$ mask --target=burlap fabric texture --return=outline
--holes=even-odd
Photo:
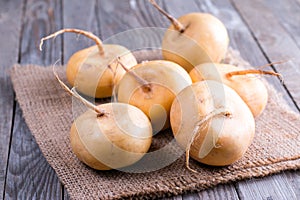
[[[69,132],[73,118],[72,111],[72,98],[63,90],[54,77],[51,67],[44,67],[32,65],[22,66],[17,65],[12,69],[11,76],[17,100],[20,105],[27,124],[46,159],[53,168],[61,181],[67,189],[71,199],[99,199],[132,198],[154,198],[175,195],[191,191],[202,190],[220,184],[253,177],[260,177],[286,170],[300,169],[300,116],[291,111],[274,89],[269,84],[269,100],[266,110],[256,121],[256,134],[253,142],[246,154],[242,159],[230,166],[224,167],[208,167],[192,160],[190,162],[191,167],[201,173],[193,173],[186,169],[184,156],[165,168],[149,173],[126,173],[115,170],[102,172],[93,170],[79,161],[71,151],[69,139]],[[167,130],[162,134],[158,134],[153,140],[152,148],[159,148],[169,141],[172,136],[171,130]],[[224,61],[240,65],[248,65],[232,50]],[[151,55],[136,54],[139,60],[154,59],[156,55]],[[59,74],[66,81],[63,67],[58,67]]]

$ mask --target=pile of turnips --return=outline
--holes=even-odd
[[[221,63],[228,49],[229,41],[227,30],[221,21],[210,14],[204,13],[190,13],[177,19],[173,17],[160,8],[154,0],[149,0],[151,4],[170,20],[172,24],[165,33],[162,43],[163,60],[154,60],[138,63],[133,54],[125,47],[119,45],[103,44],[99,38],[92,33],[77,29],[63,29],[42,39],[40,49],[44,41],[66,32],[71,32],[84,35],[94,40],[96,45],[81,50],[72,55],[67,64],[66,74],[68,82],[74,88],[70,89],[63,83],[54,70],[55,77],[66,91],[78,99],[88,107],[87,111],[75,119],[71,127],[70,138],[72,150],[81,161],[93,168],[99,170],[105,170],[116,169],[129,166],[140,160],[149,150],[152,140],[156,133],[170,127],[177,142],[186,152],[186,167],[193,171],[189,166],[189,157],[204,164],[215,166],[224,166],[232,164],[242,157],[250,145],[255,133],[255,118],[263,112],[268,100],[268,92],[262,81],[257,78],[255,74],[266,74],[280,76],[274,72],[251,69],[245,70],[235,66]],[[96,106],[81,96],[78,92],[96,98],[102,98],[115,95],[117,101]]]

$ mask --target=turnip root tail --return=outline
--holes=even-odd
[[[129,74],[134,77],[136,81],[140,84],[145,92],[149,92],[151,91],[151,87],[149,82],[142,78],[137,74],[134,71],[130,70],[126,67],[124,65],[120,60],[120,57],[118,57],[117,60],[118,64],[120,64],[123,69]]]
[[[254,69],[250,69],[246,70],[243,70],[230,72],[226,74],[226,77],[229,79],[233,77],[234,76],[238,76],[252,74],[266,75],[270,75],[280,77],[278,78],[282,81],[283,80],[281,74],[271,71],[266,71]]]
[[[97,107],[97,106],[88,101],[79,94],[77,92],[74,87],[71,89],[62,81],[55,70],[54,64],[52,69],[53,71],[53,73],[61,86],[62,86],[63,89],[72,96],[73,96],[83,103],[84,105],[93,110],[97,113],[97,116],[101,116],[105,115],[105,112]]]
[[[262,68],[273,65],[277,64],[281,64],[290,61],[288,60],[281,60],[283,61],[278,61],[270,63],[260,66],[256,67],[261,69],[256,69],[242,70],[238,71],[230,72],[226,74],[226,77],[230,79],[232,76],[243,75],[252,74],[269,75],[275,76],[279,77],[280,81],[284,82],[281,74],[271,71],[267,71],[261,70]]]
[[[210,120],[214,117],[222,115],[225,117],[231,117],[232,114],[230,112],[223,108],[219,108],[211,112],[205,116],[198,122],[197,123],[192,133],[191,139],[189,141],[186,148],[186,165],[187,169],[195,173],[199,173],[197,171],[191,168],[190,169],[189,163],[189,159],[190,149],[192,144],[196,138],[196,137],[200,135],[201,134],[198,134],[200,128],[203,128],[203,125],[207,125],[208,121]],[[214,146],[211,148],[215,147],[215,143]]]
[[[44,41],[49,39],[54,38],[57,36],[66,32],[70,32],[80,34],[85,36],[95,41],[95,42],[98,47],[100,55],[104,56],[104,50],[102,41],[95,35],[93,33],[78,29],[62,29],[52,34],[42,38],[40,41],[39,49],[42,51],[42,46]]]
[[[179,22],[179,21],[164,10],[157,4],[155,0],[149,0],[150,3],[160,12],[169,19],[174,26],[176,30],[177,30],[181,33],[183,33],[185,30],[185,28],[183,24]]]

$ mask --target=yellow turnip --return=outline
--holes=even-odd
[[[272,75],[281,76],[274,72],[268,71],[264,71],[252,69],[248,70],[241,69],[232,65],[224,64],[210,63],[206,63],[197,66],[189,73],[191,77],[193,82],[196,82],[206,80],[212,80],[224,83],[225,84],[235,90],[245,102],[248,106],[252,112],[253,116],[256,117],[260,115],[264,109],[267,103],[268,99],[268,92],[263,82],[252,74],[268,74]]]
[[[170,20],[172,24],[165,33],[162,44],[163,55],[164,59],[172,61],[177,63],[183,67],[189,72],[193,67],[199,64],[209,62],[220,62],[224,58],[228,48],[229,40],[227,30],[222,22],[211,14],[205,13],[190,13],[182,16],[177,19],[172,16],[159,7],[154,0],[149,0],[158,10]]]
[[[193,84],[187,87],[178,94],[171,107],[170,118],[172,130],[177,142],[186,150],[187,160],[187,168],[188,164],[189,155],[196,160],[207,165],[220,166],[230,165],[242,157],[251,143],[255,132],[255,124],[253,116],[251,112],[245,103],[235,91],[229,87],[216,81],[202,81]]]
[[[135,66],[126,74],[123,77],[119,83],[118,88],[118,102],[128,103],[141,109],[150,119],[155,133],[165,128],[169,127],[169,113],[171,105],[176,95],[187,86],[191,84],[191,80],[187,72],[181,67],[175,63],[169,61],[159,60],[155,60],[144,62]]]
[[[63,29],[43,38],[42,37],[40,48],[42,47],[43,41],[57,36],[58,35],[67,32],[71,32],[83,35],[94,40],[96,45],[83,49],[73,54],[70,58],[68,62],[66,71],[68,82],[79,91],[86,95],[93,97],[98,98],[108,97],[112,95],[112,91],[115,84],[117,84],[122,77],[125,73],[124,69],[116,67],[116,63],[111,61],[115,60],[118,56],[122,62],[127,68],[131,68],[133,66],[137,64],[136,60],[132,53],[126,48],[122,46],[113,44],[102,44],[101,40],[96,36],[92,33],[77,29]],[[110,68],[107,66],[110,65]]]
[[[80,160],[92,168],[99,170],[104,170],[115,169],[125,167],[133,164],[140,160],[146,153],[150,147],[152,139],[152,129],[151,124],[147,116],[139,109],[128,104],[118,103],[107,103],[96,106],[91,103],[78,94],[74,88],[71,90],[62,82],[56,72],[54,71],[55,76],[63,88],[69,93],[80,101],[89,108],[86,112],[77,117],[73,123],[70,132],[70,139],[72,150],[78,158]]]

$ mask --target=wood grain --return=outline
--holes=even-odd
[[[299,199],[299,195],[297,197],[297,193],[299,194],[299,189],[291,187],[291,179],[287,179],[283,174],[277,174],[279,175],[274,175],[270,177],[258,178],[254,178],[250,180],[245,181],[241,181],[238,186],[238,190],[240,198],[243,199]],[[298,179],[293,179],[296,180]]]
[[[19,105],[17,103],[14,121],[14,126],[12,136],[12,143],[10,152],[5,191],[5,199],[61,199],[61,185],[54,171],[46,161],[24,121]],[[54,43],[50,42],[46,44],[43,52],[38,51],[38,46],[40,38],[61,27],[60,2],[59,0],[53,1],[27,0],[25,14],[23,20],[23,28],[21,40],[20,57],[20,63],[22,64],[31,63],[45,65],[50,65],[60,58],[61,52],[61,41],[56,39]]]
[[[242,57],[246,60],[250,62],[253,66],[257,66],[262,65],[268,62],[261,51],[259,45],[252,36],[250,31],[239,15],[229,1],[225,0],[217,0],[213,1],[207,0],[198,0],[193,2],[195,6],[190,10],[186,10],[184,2],[180,1],[176,1],[176,6],[173,6],[174,13],[179,13],[179,15],[183,15],[186,12],[195,12],[196,8],[200,11],[210,13],[217,17],[224,23],[228,30],[230,38],[230,46],[240,51]],[[283,187],[288,191],[292,189],[292,187],[284,176],[285,175],[279,175],[266,178],[261,180],[262,184],[259,185],[259,189],[263,191],[268,189],[271,184],[275,189],[273,190],[282,190]],[[277,78],[268,78],[268,82],[272,84],[276,89],[284,95],[285,99],[292,108],[296,111],[298,111],[292,100],[289,98],[288,93]],[[252,190],[248,190],[241,186],[248,181],[244,181],[244,182],[236,184],[239,192],[247,193],[251,193]],[[278,198],[287,197],[285,193],[276,193]],[[273,70],[270,66],[269,68],[265,68],[265,70]],[[182,8],[185,8],[184,12],[181,12],[180,12]],[[256,187],[254,182],[252,187]],[[282,183],[280,184],[274,184],[276,183]]]
[[[244,181],[237,183],[238,193],[239,191],[240,196],[245,197],[252,198],[256,199],[259,196],[263,196],[263,193],[269,194],[268,198],[283,198],[288,199],[299,191],[300,188],[293,186],[292,182],[299,182],[299,172],[293,172],[294,176],[287,178],[284,173],[270,177],[263,178],[258,181],[254,181],[250,182],[248,181]],[[251,59],[251,57],[255,59],[262,58],[261,50],[259,50],[260,46],[256,46],[256,50],[250,47],[255,46],[254,38],[251,36],[250,31],[261,31],[257,29],[264,29],[261,27],[253,26],[251,30],[247,30],[247,26],[243,23],[238,23],[237,26],[243,25],[247,31],[240,35],[237,39],[237,43],[242,45],[248,40],[245,40],[245,36],[252,42],[246,42],[246,46],[248,50],[244,48],[237,48],[241,50],[242,56],[246,55],[245,59]],[[282,93],[283,93],[286,100],[289,104],[293,110],[298,111],[297,107],[295,106],[293,102],[289,97],[288,92],[283,92],[283,86],[280,87],[280,83],[276,83],[273,79],[272,83],[275,88]],[[268,61],[268,53],[266,58],[262,59]],[[261,45],[259,39],[257,45]],[[269,193],[266,193],[266,191],[273,191]],[[290,193],[286,193],[285,191],[291,191]],[[238,21],[242,22],[242,18]],[[288,77],[288,73],[284,75]],[[276,61],[275,59],[270,61]],[[255,65],[260,65],[259,63]],[[274,67],[277,69],[277,66]],[[222,1],[223,3],[226,1]],[[239,18],[235,18],[235,20]]]
[[[59,182],[54,172],[44,158],[30,133],[22,117],[22,113],[18,104],[14,115],[14,98],[11,84],[6,71],[11,65],[19,60],[22,64],[31,63],[43,65],[49,65],[60,59],[60,63],[65,64],[72,54],[82,48],[93,45],[92,41],[81,36],[67,34],[45,43],[44,52],[39,52],[37,48],[40,38],[63,27],[80,28],[87,30],[99,35],[105,40],[115,34],[130,29],[151,26],[168,28],[170,22],[158,13],[147,0],[92,0],[85,3],[79,0],[14,0],[12,1],[0,1],[0,33],[1,37],[0,68],[0,121],[5,123],[0,123],[0,197],[5,195],[5,199],[69,199],[68,195]],[[163,0],[157,0],[160,5],[176,17],[180,16],[189,12],[205,11],[214,14],[224,22],[229,31],[232,46],[240,51],[242,56],[254,66],[264,65],[268,62],[289,58],[294,58],[290,63],[265,69],[276,69],[286,77],[290,77],[285,82],[286,89],[276,78],[266,78],[278,91],[282,92],[290,106],[297,112],[297,108],[289,96],[289,92],[299,107],[300,99],[300,85],[294,80],[298,80],[300,62],[299,37],[299,0],[275,1],[268,0],[264,1],[243,1],[233,0],[234,8],[228,0],[192,0],[188,1],[176,0],[169,1]],[[221,185],[198,193],[194,193],[173,197],[168,199],[240,199],[300,199],[300,171],[292,172],[288,171],[277,175],[238,182],[236,185],[231,184]],[[22,12],[24,7],[25,14],[22,19]],[[23,31],[20,30],[23,21]]]
[[[137,4],[135,5],[134,9],[129,6],[131,1],[123,1],[124,6],[119,4],[121,3],[117,0],[110,1],[105,1],[107,6],[100,6],[100,24],[101,30],[104,30],[113,34],[114,33],[123,31],[122,26],[118,29],[114,28],[110,30],[111,26],[109,25],[114,22],[118,23],[122,20],[128,23],[124,25],[129,29],[136,28],[142,26],[148,26],[169,27],[169,21],[159,14],[157,10],[150,4],[146,1],[136,1]],[[223,186],[218,186],[213,189],[197,193],[190,194],[191,198],[197,198],[201,197],[204,199],[218,199],[217,197],[223,196],[225,198],[232,199],[231,197],[235,197],[233,199],[238,199],[236,191],[233,184],[230,184],[225,187]],[[108,10],[104,10],[108,7],[114,10],[119,10],[128,7],[124,12],[130,13],[126,15],[115,15],[108,19],[104,16],[110,11]],[[191,1],[186,1],[181,3],[184,4],[186,11],[190,8],[191,9],[195,8],[194,4],[190,4]],[[160,5],[168,9],[170,5],[177,6],[181,4],[178,1],[171,4]],[[134,21],[130,20],[136,16],[140,16],[144,18]],[[164,1],[158,1],[158,3],[162,3]],[[176,198],[180,198],[182,196],[177,196]],[[161,20],[154,20],[157,19],[162,18]],[[145,19],[142,22],[141,19]],[[99,2],[101,3],[105,0]],[[149,4],[151,6],[148,8]],[[183,199],[187,197],[182,197]]]
[[[91,0],[87,2],[89,3],[84,3],[80,0],[63,0],[63,28],[76,28],[85,30],[93,33],[101,37],[99,34],[100,33],[97,15],[98,5],[98,0]],[[91,39],[72,33],[65,33],[63,36],[63,62],[65,65],[72,54],[79,50],[95,44]]]
[[[110,1],[100,0],[99,6],[100,10],[99,18],[100,20],[101,34],[105,40],[103,41],[106,43],[113,43],[117,44],[122,45],[133,51],[139,49],[145,49],[146,47],[153,48],[160,48],[161,40],[164,33],[164,30],[160,28],[150,29],[152,27],[166,27],[170,24],[163,16],[157,15],[157,10],[153,9],[153,6],[147,1],[132,0],[118,1]],[[111,10],[116,10],[113,15],[110,14]],[[145,27],[144,30],[140,28]],[[126,15],[122,14],[126,12]],[[133,38],[131,40],[127,38]]]
[[[61,39],[58,38],[44,42],[43,51],[39,50],[40,39],[61,28],[62,25],[61,20],[61,5],[60,0],[51,1],[45,0],[41,1],[35,0],[27,0],[26,10],[25,12],[21,44],[21,64],[27,64],[32,63],[43,66],[53,64],[62,57],[61,53],[62,43]],[[56,63],[59,64],[60,62]]]
[[[298,4],[300,7],[300,0],[295,0]]]
[[[105,39],[117,33],[125,31],[129,29],[144,27],[166,27],[170,24],[163,16],[159,15],[157,10],[153,9],[153,6],[146,0],[130,0],[118,1],[114,0],[110,1],[100,0],[99,8],[100,14],[101,35]],[[159,5],[163,6],[163,1],[157,1]],[[112,11],[116,11],[112,15]],[[123,14],[126,13],[126,15]]]
[[[22,117],[22,113],[19,105],[17,105],[15,114],[13,134],[10,157],[9,158],[9,163],[5,194],[5,199],[61,199],[61,186],[59,181],[53,170],[46,161],[36,143],[25,123]]]
[[[63,28],[76,28],[84,30],[89,31],[101,37],[99,29],[98,12],[99,6],[97,0],[91,0],[84,4],[81,0],[62,0],[63,24]],[[68,60],[73,53],[89,46],[94,45],[94,42],[90,39],[83,36],[79,36],[75,34],[69,33],[63,34],[63,53],[62,64],[67,64]],[[66,189],[64,189],[64,194],[63,199],[68,199],[70,198],[68,194]]]
[[[63,188],[63,194],[62,199],[65,200],[69,200],[70,198],[70,197],[66,189],[62,186]]]
[[[284,177],[287,177],[285,178],[289,181],[289,185],[293,188],[294,195],[295,194],[298,199],[300,198],[300,175],[299,171],[297,174],[295,171],[286,171],[282,173]]]
[[[219,18],[225,25],[228,31],[230,40],[230,46],[238,50],[243,58],[250,63],[253,67],[260,66],[267,64],[269,61],[264,55],[260,48],[259,44],[252,35],[246,24],[243,21],[239,14],[234,8],[228,0],[217,0],[212,2],[208,0],[202,0],[198,1],[194,1],[198,4],[199,9],[205,12],[208,12]],[[280,92],[288,104],[294,111],[298,111],[297,108],[279,79],[275,77],[269,77],[265,76],[264,78],[279,92]],[[269,70],[273,71],[273,67],[267,67],[263,70]]]
[[[262,50],[266,55],[271,62],[282,60],[290,59],[290,61],[284,64],[276,66],[275,67],[276,70],[283,75],[284,83],[288,90],[290,94],[299,107],[300,105],[300,84],[296,81],[300,75],[300,56],[300,50],[294,41],[286,30],[282,26],[277,18],[277,14],[272,12],[269,7],[265,6],[261,1],[257,0],[251,1],[246,1],[242,3],[236,0],[232,0],[234,4],[251,30],[252,33],[260,45]]]
[[[5,183],[9,152],[11,137],[11,132],[13,124],[12,122],[13,118],[14,106],[14,95],[12,85],[9,76],[9,69],[13,64],[18,62],[19,39],[21,34],[21,24],[23,4],[23,0],[17,1],[0,1],[0,42],[1,46],[0,51],[0,111],[0,154],[0,198],[4,197]]]
[[[267,0],[261,2],[266,6],[273,12],[275,17],[277,18],[279,22],[286,30],[297,45],[299,48],[300,46],[300,28],[299,24],[300,20],[300,15],[297,13],[300,13],[300,4],[298,3],[294,0],[287,0],[283,1],[277,0]]]
[[[196,193],[194,193],[182,195],[182,199],[185,200],[186,200],[200,199],[198,200],[207,199],[223,200],[221,199],[234,200],[239,199],[239,197],[235,188],[230,184],[225,184],[227,185],[219,185],[211,189],[209,189]]]

